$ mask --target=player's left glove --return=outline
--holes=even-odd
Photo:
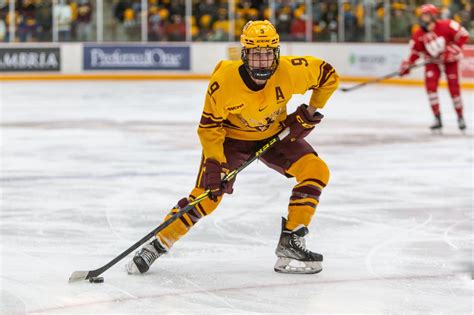
[[[462,59],[463,57],[462,49],[457,45],[455,44],[449,44],[446,48],[446,49],[443,55],[443,60],[445,63],[449,63],[458,61]]]
[[[298,139],[302,139],[308,135],[314,128],[316,124],[319,124],[324,116],[320,112],[315,112],[314,115],[311,115],[308,110],[308,105],[302,104],[297,108],[295,112],[287,116],[286,120],[282,123],[284,127],[290,127],[290,132],[286,139],[290,139],[290,141],[294,141]]]
[[[406,75],[410,73],[411,67],[414,65],[408,60],[403,60],[400,66],[399,73],[400,76],[402,76]]]
[[[223,183],[222,180],[229,171],[225,163],[222,164],[217,161],[213,159],[206,159],[204,164],[203,183],[204,188],[209,191],[209,198],[216,202],[218,197],[225,193],[231,194],[233,191],[232,186],[234,181]]]

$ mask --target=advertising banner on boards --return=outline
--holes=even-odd
[[[184,46],[143,45],[124,45],[120,46],[110,45],[84,45],[83,64],[85,70],[190,70],[190,46]]]
[[[50,72],[56,72],[61,70],[60,48],[32,48],[27,47],[23,48],[0,48],[0,72],[41,72],[45,71]]]

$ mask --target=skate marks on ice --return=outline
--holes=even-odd
[[[375,146],[383,144],[427,142],[445,139],[472,138],[473,132],[469,129],[462,133],[453,126],[447,127],[440,133],[434,133],[422,124],[390,122],[378,122],[371,118],[367,118],[356,121],[341,120],[337,118],[332,118],[324,121],[324,125],[318,126],[318,131],[310,135],[309,139],[318,138],[317,144],[329,146]],[[189,139],[193,140],[188,144],[194,149],[200,149],[195,145],[198,140],[196,133],[198,123],[194,122],[149,120],[136,121],[90,120],[66,120],[64,121],[40,121],[30,122],[24,121],[0,122],[0,128],[9,129],[56,130],[79,129],[95,131],[105,130],[154,135],[167,135],[159,140],[164,144],[174,143],[182,146],[182,140]],[[176,143],[175,138],[180,138],[180,142]]]
[[[430,143],[445,140],[465,140],[467,144],[473,136],[472,131],[468,130],[463,134],[453,126],[444,130],[442,134],[433,134],[425,125],[416,123],[378,122],[371,119],[365,119],[358,121],[346,121],[335,118],[324,122],[325,125],[307,138],[314,140],[315,145],[334,146],[342,146],[350,148],[356,146],[374,146],[409,143]]]
[[[462,278],[468,267],[472,237],[471,228],[472,184],[468,183],[472,161],[469,138],[461,136],[447,113],[444,135],[432,136],[428,128],[429,112],[421,104],[426,101],[424,91],[407,88],[368,89],[347,99],[336,93],[324,111],[328,118],[307,138],[331,167],[332,176],[310,228],[309,247],[324,254],[323,272],[311,278],[276,274],[272,269],[276,258],[273,252],[278,241],[280,216],[285,214],[292,183],[257,162],[237,180],[234,194],[226,197],[219,209],[201,222],[143,277],[127,276],[122,263],[106,272],[104,284],[80,283],[68,286],[67,277],[72,270],[96,268],[109,260],[157,225],[172,205],[193,186],[201,152],[196,130],[206,83],[79,83],[70,84],[10,84],[2,107],[3,157],[2,184],[4,205],[0,214],[2,246],[1,290],[9,292],[2,309],[8,313],[106,313],[195,312],[234,313],[263,312],[312,313],[348,312],[371,313],[418,311],[471,313],[471,291]],[[57,91],[74,86],[73,96]],[[29,99],[20,100],[22,90],[30,90]]]
[[[9,314],[22,315],[26,315],[26,307],[27,303],[19,296],[15,295],[11,293],[6,289],[0,289],[0,314]]]
[[[417,281],[439,283],[439,281],[448,281],[456,277],[451,274],[446,274],[415,276],[392,276],[382,279],[378,277],[373,277],[327,280],[309,280],[304,276],[298,275],[289,280],[268,284],[260,283],[251,285],[233,286],[224,286],[217,288],[210,288],[200,287],[199,283],[206,284],[205,279],[199,279],[189,280],[192,275],[173,274],[172,284],[164,280],[164,276],[148,281],[155,281],[162,284],[172,285],[187,283],[190,288],[182,290],[167,290],[175,292],[150,293],[135,296],[115,286],[105,284],[106,290],[97,290],[97,294],[92,294],[93,290],[87,290],[90,294],[84,294],[81,302],[55,303],[60,305],[29,310],[27,314],[71,313],[104,312],[112,310],[119,304],[122,310],[133,309],[134,314],[152,309],[162,312],[176,312],[179,308],[180,312],[209,311],[220,311],[226,313],[246,313],[250,312],[263,313],[275,313],[288,312],[299,308],[312,298],[319,295],[318,291],[324,292],[330,290],[335,286],[356,286],[362,284],[368,285],[382,281],[394,287],[398,287],[398,283],[405,282],[407,288],[411,287],[410,283]],[[304,291],[310,294],[301,299],[295,299],[295,295],[288,292],[288,288]],[[291,297],[294,301],[279,295],[283,291]],[[386,307],[379,310],[385,309],[386,313],[391,311]],[[84,288],[91,285],[84,283]],[[347,308],[340,308],[343,310],[347,313]],[[371,296],[378,295],[373,291]],[[96,298],[102,294],[103,298]],[[241,300],[243,295],[246,301]],[[293,277],[287,275],[281,277]],[[424,291],[420,290],[420,294]]]

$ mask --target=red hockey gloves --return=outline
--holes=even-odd
[[[445,63],[449,63],[458,61],[462,59],[463,57],[462,49],[457,45],[455,44],[449,44],[446,48],[446,49],[443,55],[443,60]]]
[[[399,75],[402,76],[409,74],[412,66],[414,65],[407,60],[404,60],[401,64],[400,66]]]
[[[316,111],[312,116],[308,111],[308,105],[302,104],[297,108],[295,112],[287,116],[286,120],[283,123],[283,127],[290,127],[290,132],[286,139],[290,139],[290,141],[294,141],[298,139],[302,139],[308,135],[314,128],[315,125],[320,123],[324,115]]]
[[[217,161],[213,159],[207,159],[204,164],[203,182],[203,186],[206,190],[210,190],[209,197],[212,201],[217,201],[217,197],[221,196],[224,192],[230,194],[233,192],[232,186],[233,182],[231,181],[224,184],[221,182],[225,175],[229,173],[229,171],[226,164],[221,164]]]

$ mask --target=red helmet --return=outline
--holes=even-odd
[[[440,14],[440,11],[435,5],[431,4],[425,4],[420,7],[420,14],[429,14],[433,16],[436,16]]]

